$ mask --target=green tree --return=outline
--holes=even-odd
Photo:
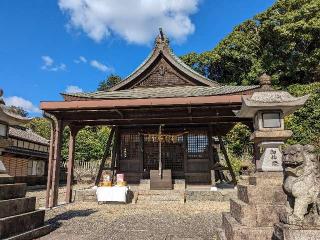
[[[105,150],[105,145],[110,132],[110,128],[103,126],[99,126],[97,127],[86,127],[80,130],[77,135],[76,139],[75,150],[75,161],[90,161],[101,160],[102,157]],[[63,139],[62,156],[65,161],[68,157],[68,148],[69,132],[69,128],[66,128],[63,135]]]
[[[26,124],[26,127],[30,128],[33,131],[43,137],[47,139],[50,139],[51,131],[51,125],[49,121],[45,118],[39,117],[35,117],[37,118],[33,118],[30,122]]]
[[[289,144],[294,144],[298,143],[303,144],[309,144],[318,145],[319,149],[320,137],[320,82],[309,84],[306,85],[295,84],[288,87],[288,91],[292,94],[296,96],[301,96],[306,94],[310,94],[309,98],[304,106],[292,114],[285,118],[285,123],[287,128],[293,131],[293,136],[286,142]]]
[[[252,151],[253,147],[251,142],[250,141],[251,129],[250,131],[249,127],[241,123],[237,123],[226,136],[226,140],[228,149],[235,157],[239,157],[244,155],[244,154],[248,155],[252,155]]]
[[[244,22],[238,26],[212,50],[201,54],[191,53],[181,57],[185,62],[199,72],[214,80],[224,84],[240,85],[257,84],[257,78],[261,73],[266,72],[272,77],[274,85],[285,87],[297,83],[308,83],[319,81],[320,73],[320,0],[278,0],[271,8],[249,20]]]
[[[100,91],[107,91],[112,87],[117,84],[122,80],[120,76],[112,74],[108,76],[107,79],[104,80],[100,82],[98,87],[97,90]]]

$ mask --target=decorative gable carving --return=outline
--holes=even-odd
[[[141,87],[156,87],[175,86],[191,86],[195,85],[195,84],[189,81],[178,73],[175,69],[171,66],[162,58],[161,59],[153,69],[141,80],[134,85],[133,84],[132,88]]]

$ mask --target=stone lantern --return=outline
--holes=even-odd
[[[6,105],[5,104],[3,98],[2,100],[3,91],[4,90],[0,89],[0,156],[1,156],[3,149],[11,145],[11,141],[8,138],[9,126],[12,125],[20,125],[24,123],[27,123],[30,119],[21,116],[10,111]],[[0,158],[0,178],[3,177],[9,177],[5,168],[5,167]]]
[[[258,154],[256,154],[256,169],[259,171],[270,171],[275,172],[283,170],[282,165],[282,154],[279,148],[292,134],[292,130],[285,130],[284,121],[285,116],[292,113],[296,110],[304,105],[309,96],[307,95],[300,97],[295,97],[286,91],[278,90],[274,90],[271,86],[271,77],[264,73],[259,79],[261,88],[255,92],[250,96],[242,96],[242,106],[240,111],[236,116],[243,118],[253,118],[254,130],[251,136],[251,140],[253,140]]]

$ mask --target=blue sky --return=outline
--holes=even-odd
[[[141,63],[151,51],[153,40],[158,31],[160,25],[170,38],[173,50],[179,56],[192,51],[201,52],[211,49],[237,25],[271,6],[275,0],[230,0],[226,1],[216,0],[79,0],[0,0],[0,88],[4,89],[6,103],[21,106],[28,110],[31,116],[36,116],[41,114],[38,107],[41,100],[61,100],[59,93],[67,91],[94,91],[97,87],[99,82],[111,73],[125,77]]]

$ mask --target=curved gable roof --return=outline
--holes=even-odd
[[[168,38],[163,34],[160,29],[160,33],[155,40],[155,46],[152,51],[142,64],[121,82],[111,88],[110,91],[123,90],[128,88],[136,81],[140,81],[139,77],[148,69],[154,64],[159,57],[165,57],[166,60],[176,68],[183,73],[193,79],[194,82],[198,82],[202,86],[207,86],[216,87],[221,86],[216,82],[209,79],[195,71],[190,67],[184,63],[181,59],[174,54],[170,48]]]

